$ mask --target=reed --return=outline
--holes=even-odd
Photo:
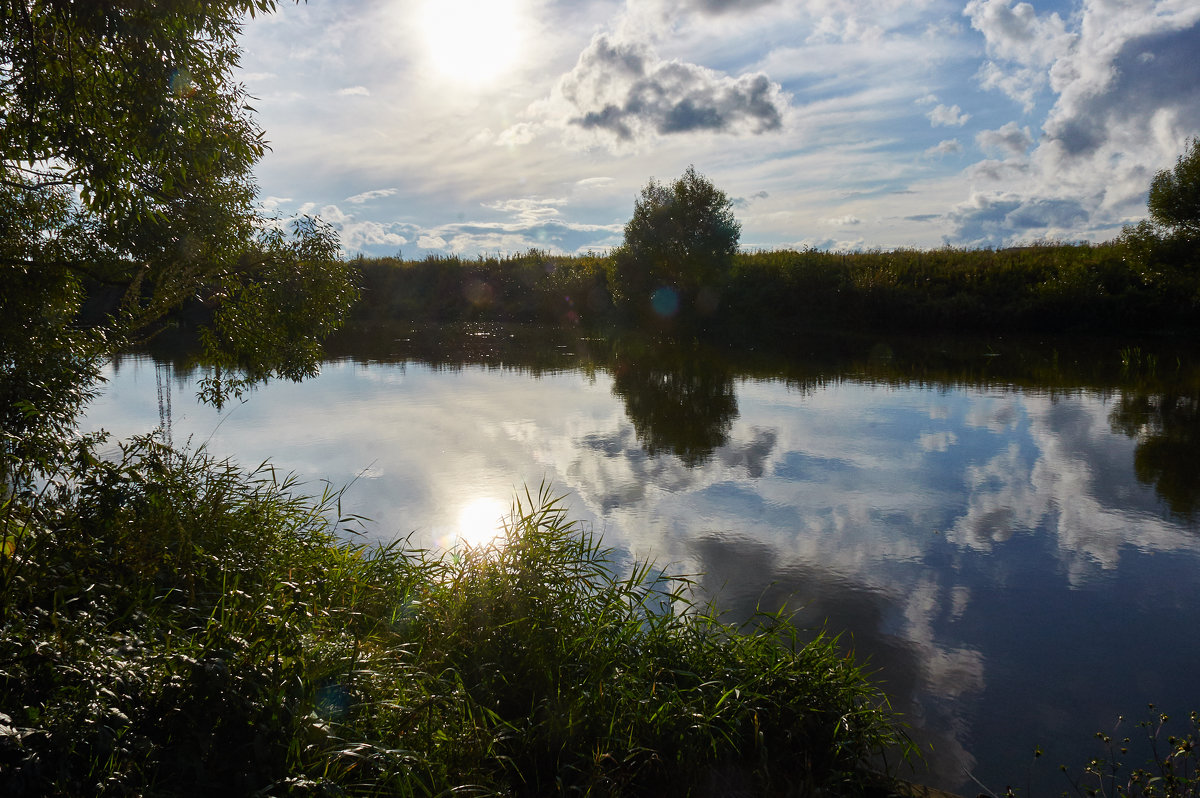
[[[0,791],[7,795],[252,793],[309,795],[584,794],[772,794],[863,791],[874,783],[865,767],[906,742],[885,701],[864,672],[823,637],[802,645],[784,617],[764,614],[752,628],[733,628],[690,599],[690,582],[644,564],[619,572],[603,543],[570,518],[546,488],[520,496],[494,545],[442,553],[365,542],[352,533],[362,520],[342,513],[336,491],[310,498],[268,465],[249,471],[143,437],[123,446],[120,457],[104,461],[85,452],[74,473],[57,476],[39,496],[13,494],[5,501],[0,670]]]
[[[759,341],[816,330],[955,331],[959,330],[1064,332],[1193,329],[1200,325],[1200,274],[1193,255],[1175,254],[1169,262],[1151,262],[1127,240],[1103,244],[1042,244],[1002,249],[879,250],[845,253],[810,250],[770,250],[738,253],[723,284],[712,287],[718,300],[715,312],[699,318],[701,329],[722,340],[736,338]],[[611,268],[608,255],[556,256],[533,249],[525,254],[470,259],[429,257],[421,261],[358,259],[364,295],[353,313],[361,320],[450,321],[516,321],[609,328],[631,323],[613,306],[608,278]]]

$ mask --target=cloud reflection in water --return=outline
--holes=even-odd
[[[1147,699],[1166,702],[1171,694],[1200,706],[1200,694],[1177,682],[1200,648],[1175,633],[1200,624],[1194,572],[1200,561],[1200,534],[1167,512],[1154,486],[1133,473],[1139,439],[1113,430],[1114,399],[1087,391],[1053,396],[1034,390],[893,385],[831,379],[802,389],[776,380],[694,375],[654,381],[659,397],[633,403],[647,412],[629,419],[629,395],[640,382],[604,371],[546,371],[538,377],[494,367],[340,362],[326,363],[320,376],[302,385],[272,384],[222,416],[191,403],[193,387],[175,385],[175,440],[208,440],[212,450],[251,465],[267,458],[312,480],[352,485],[344,505],[375,520],[370,534],[432,544],[459,536],[463,496],[504,497],[547,480],[566,494],[573,516],[592,524],[623,561],[649,557],[670,570],[704,574],[701,584],[735,620],[749,618],[755,606],[795,610],[799,625],[838,633],[877,669],[897,707],[908,713],[918,740],[932,744],[931,781],[961,788],[970,769],[995,785],[1024,772],[1027,751],[1065,735],[1081,738]],[[122,436],[149,429],[157,422],[152,363],[126,360],[88,419]],[[714,426],[700,430],[671,417],[669,403],[686,394],[703,396]],[[1150,663],[1112,652],[1161,646]],[[1177,585],[1161,576],[1163,567],[1186,574]],[[1090,668],[1083,681],[1073,674],[1083,662]]]

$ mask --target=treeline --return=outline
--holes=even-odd
[[[854,253],[784,250],[738,253],[723,284],[713,286],[713,301],[707,313],[689,318],[688,327],[723,337],[760,337],[823,329],[1030,331],[1051,332],[1190,329],[1200,324],[1200,271],[1189,262],[1151,263],[1125,243],[1047,244],[1003,249],[958,249],[871,251]],[[358,320],[539,322],[601,328],[647,322],[630,317],[612,298],[612,258],[595,255],[568,257],[534,250],[516,256],[468,258],[434,256],[418,261],[359,258],[351,263],[359,274],[362,296],[353,313]],[[666,330],[684,323],[668,315],[653,321]]]

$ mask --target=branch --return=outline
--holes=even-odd
[[[37,260],[0,256],[0,265],[32,268],[41,267],[57,267],[76,273],[103,285],[118,286],[128,285],[130,279],[126,278],[120,279],[102,276],[77,261],[55,260]]]

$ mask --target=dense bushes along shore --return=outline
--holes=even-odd
[[[1157,331],[1200,327],[1200,258],[1189,252],[1144,252],[1126,241],[1106,244],[1048,244],[996,250],[905,250],[846,253],[783,250],[738,253],[726,283],[712,287],[712,306],[687,321],[687,329],[750,339],[818,329],[1045,331]],[[533,250],[520,255],[476,258],[432,257],[419,261],[357,258],[350,263],[360,274],[362,297],[352,313],[360,320],[458,321],[463,320],[532,321],[603,328],[632,321],[613,305],[609,288],[610,258],[597,255],[566,257]],[[655,323],[667,330],[680,327],[680,321],[667,314]]]

